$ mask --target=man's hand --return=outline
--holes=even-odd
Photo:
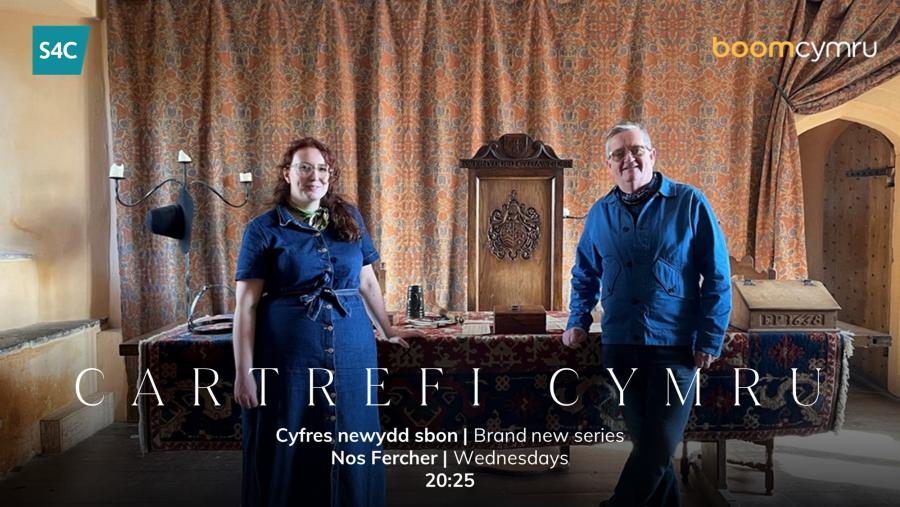
[[[574,327],[564,331],[562,338],[564,345],[570,348],[576,349],[580,347],[582,343],[586,340],[588,335],[586,331],[578,327]]]
[[[713,356],[710,354],[702,352],[694,352],[694,358],[695,366],[702,369],[709,368],[712,364],[717,358],[717,356]]]

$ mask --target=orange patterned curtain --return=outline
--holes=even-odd
[[[757,205],[755,255],[757,270],[773,266],[779,278],[803,278],[807,276],[804,223],[803,219],[801,163],[794,114],[813,114],[835,107],[886,81],[900,72],[900,47],[895,44],[900,26],[900,1],[842,1],[800,2],[792,16],[789,40],[799,44],[804,41],[819,45],[834,42],[866,42],[865,53],[857,46],[859,56],[851,58],[804,58],[786,57],[779,71],[777,82],[782,95],[773,105],[765,147]],[[876,57],[866,58],[866,54],[878,53]]]
[[[122,192],[142,190],[176,171],[175,154],[182,148],[194,157],[191,175],[238,193],[237,171],[254,171],[254,202],[235,212],[204,191],[196,191],[191,286],[232,280],[243,224],[266,209],[278,157],[290,139],[313,134],[335,148],[344,176],[338,188],[358,204],[386,264],[388,307],[402,308],[406,285],[423,284],[428,307],[465,308],[467,180],[457,160],[472,156],[480,145],[505,133],[524,132],[551,145],[561,157],[574,159],[574,168],[567,173],[565,206],[579,216],[612,186],[604,167],[603,134],[616,120],[641,120],[648,128],[659,153],[657,167],[673,178],[699,186],[710,197],[735,255],[772,251],[780,265],[805,271],[802,244],[802,198],[798,178],[786,187],[779,178],[791,173],[771,164],[772,112],[784,115],[769,77],[778,76],[782,59],[715,57],[712,38],[731,42],[784,40],[796,33],[797,18],[805,15],[804,1],[729,2],[540,0],[322,1],[294,0],[110,0],[108,22],[109,69],[114,159],[131,169]],[[118,231],[125,334],[131,336],[183,318],[182,262],[174,241],[149,235],[142,226],[144,209],[118,209]],[[891,1],[853,8],[850,21],[864,30],[869,23],[890,23],[871,14]],[[567,271],[582,223],[566,221],[564,263]],[[854,95],[874,84],[838,73],[817,95],[853,80]],[[796,90],[792,82],[783,82],[801,104],[808,79]],[[152,207],[172,202],[172,195],[157,198]],[[784,239],[785,229],[797,237]]]

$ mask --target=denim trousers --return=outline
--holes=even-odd
[[[602,348],[604,366],[613,368],[620,383],[624,386],[632,372],[632,368],[638,368],[625,388],[623,409],[626,427],[633,447],[609,503],[616,507],[659,506],[681,506],[681,500],[677,477],[672,464],[672,456],[683,435],[692,407],[697,387],[694,377],[696,371],[692,349],[686,347],[622,345],[607,345]],[[682,403],[674,387],[673,378],[686,402]],[[667,368],[672,372],[671,378]]]

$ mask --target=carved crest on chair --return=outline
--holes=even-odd
[[[512,261],[519,257],[525,260],[530,259],[541,236],[540,216],[536,209],[519,202],[516,191],[514,190],[510,193],[509,200],[498,209],[493,210],[490,216],[487,234],[491,253],[501,260],[507,257]]]
[[[525,134],[505,134],[498,139],[490,141],[479,149],[472,159],[461,160],[462,167],[554,167],[558,166],[571,167],[572,161],[560,159],[551,147],[539,140],[535,140]]]

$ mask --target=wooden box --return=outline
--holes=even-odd
[[[755,332],[776,331],[811,330],[834,331],[838,329],[837,314],[840,307],[821,282],[808,280],[733,280],[733,304],[730,325],[738,329]]]
[[[546,334],[546,312],[543,306],[537,305],[494,306],[494,334]]]
[[[63,452],[77,444],[112,423],[114,418],[114,395],[110,392],[100,392],[84,396],[85,401],[94,406],[83,404],[79,401],[74,401],[48,415],[40,421],[41,444],[43,452],[47,454]]]

